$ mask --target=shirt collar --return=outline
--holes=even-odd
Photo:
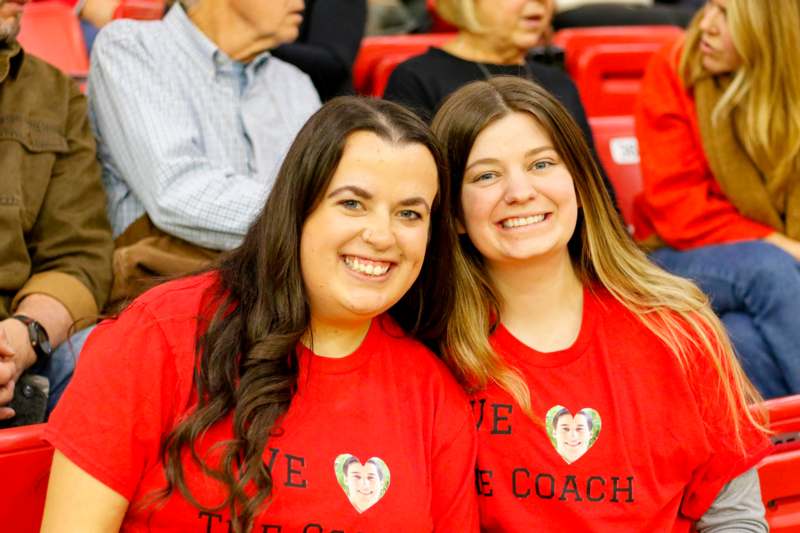
[[[24,58],[24,52],[16,40],[15,40],[4,46],[0,47],[0,83],[4,82],[7,78],[11,77],[12,79],[16,77]]]
[[[198,58],[203,65],[210,69],[212,75],[222,71],[249,71],[250,76],[256,74],[268,61],[272,54],[268,50],[261,53],[252,60],[246,64],[232,59],[201,31],[196,26],[189,18],[180,3],[176,2],[164,18],[165,24],[194,57]]]

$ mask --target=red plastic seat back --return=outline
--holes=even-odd
[[[382,97],[388,84],[388,81],[393,71],[399,64],[412,57],[419,54],[404,52],[388,54],[382,57],[373,69],[371,90],[369,94],[376,97]]]
[[[635,124],[633,116],[610,116],[606,117],[590,117],[589,121],[594,139],[597,153],[607,173],[616,194],[617,202],[624,220],[629,226],[629,231],[632,231],[633,211],[634,198],[643,188],[639,159],[638,142],[635,133]]]
[[[762,460],[758,467],[762,496],[766,511],[766,517],[773,533],[800,533],[800,394],[766,401],[762,404],[769,416],[769,427],[774,433],[771,438],[776,444],[774,453]]]
[[[636,101],[644,74],[652,55],[660,49],[662,45],[655,43],[638,43],[626,44],[616,43],[597,45],[590,48],[580,57],[573,79],[579,90],[582,102],[588,116],[628,115],[633,114]]]
[[[113,19],[120,19],[124,18],[142,20],[157,20],[163,17],[165,9],[165,4],[163,0],[121,0],[113,15]]]
[[[32,2],[25,6],[21,22],[21,30],[18,36],[18,40],[26,52],[34,55],[50,63],[72,77],[78,79],[85,79],[88,74],[89,64],[87,51],[78,19],[72,7],[57,1]]]
[[[427,0],[427,10],[432,20],[432,25],[430,31],[433,33],[450,33],[457,32],[458,28],[446,21],[440,17],[436,8],[437,0]]]
[[[30,533],[39,532],[53,452],[53,447],[42,439],[45,424],[24,427],[0,430],[0,476],[3,486],[3,493],[0,499],[0,530],[17,533]]]
[[[440,46],[454,37],[454,34],[427,34],[384,36],[373,36],[364,38],[353,68],[353,81],[355,89],[359,94],[366,95],[374,94],[373,87],[373,79],[374,70],[384,57],[391,55],[396,57],[405,54],[405,58],[423,54],[430,46]]]
[[[564,49],[567,71],[574,77],[580,57],[591,47],[601,44],[655,43],[662,46],[677,39],[684,32],[680,27],[664,25],[649,25],[645,26],[608,26],[602,27],[568,28],[556,32],[552,43]]]

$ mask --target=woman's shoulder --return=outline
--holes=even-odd
[[[401,63],[397,68],[400,69],[415,72],[428,72],[433,69],[444,67],[451,67],[461,61],[438,47],[430,47],[423,53],[409,58]]]
[[[391,318],[387,314],[379,317],[382,341],[385,349],[391,351],[391,359],[396,372],[409,376],[415,382],[425,381],[437,387],[443,387],[451,392],[457,390],[456,394],[463,395],[463,391],[444,362],[420,341],[409,335]]]
[[[134,300],[118,315],[119,319],[126,318],[130,315],[135,315],[141,319],[157,322],[163,325],[167,322],[189,320],[194,321],[206,315],[209,320],[216,308],[215,301],[219,300],[219,276],[216,271],[212,271],[165,282],[154,287],[145,292]]]

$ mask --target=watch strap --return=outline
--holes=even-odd
[[[49,362],[52,351],[49,344],[49,336],[45,328],[37,321],[25,315],[17,314],[12,317],[26,325],[28,329],[30,343],[36,357],[36,361],[29,369],[31,372],[38,373],[42,371]],[[48,343],[46,347],[41,343],[42,339]]]

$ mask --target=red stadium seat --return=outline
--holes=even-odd
[[[396,67],[401,63],[417,54],[415,53],[399,52],[401,53],[393,53],[385,55],[381,58],[373,69],[372,78],[372,84],[369,94],[376,97],[382,97],[388,84],[389,78]]]
[[[638,142],[635,133],[634,116],[608,116],[606,117],[589,117],[589,121],[594,137],[597,154],[605,169],[615,191],[618,205],[625,221],[632,233],[633,205],[635,196],[641,191],[643,186],[639,161]]]
[[[427,0],[427,10],[432,20],[432,24],[430,31],[434,33],[450,33],[458,31],[456,27],[451,24],[440,17],[436,9],[437,0]]]
[[[159,20],[164,14],[165,8],[165,4],[163,0],[122,0],[114,12],[113,19],[120,19],[124,18],[142,20]]]
[[[651,57],[662,45],[657,43],[598,44],[586,50],[579,59],[573,78],[578,88],[587,116],[629,115],[633,113],[637,95],[641,88],[641,81]]]
[[[24,7],[18,40],[27,53],[40,57],[74,78],[80,80],[85,80],[89,69],[88,55],[78,19],[72,7],[57,1],[32,2]]]
[[[42,439],[45,424],[0,430],[0,478],[3,484],[3,492],[0,501],[0,530],[17,533],[38,533],[42,515],[53,452],[53,447]]]
[[[377,36],[364,38],[353,68],[353,81],[355,89],[359,94],[368,95],[373,94],[373,72],[382,59],[389,55],[397,56],[405,54],[405,58],[424,53],[430,46],[440,46],[454,37],[454,34],[418,34],[416,35]]]
[[[581,56],[590,48],[599,44],[655,43],[661,45],[674,41],[683,34],[683,30],[676,26],[652,25],[654,26],[614,26],[600,27],[568,28],[556,32],[553,38],[553,44],[564,49],[567,72],[574,76]]]
[[[762,496],[766,509],[766,515],[772,533],[800,533],[800,395],[796,395],[764,402],[770,417],[770,427],[775,433],[772,438],[776,445],[775,452],[764,459],[758,467]]]

